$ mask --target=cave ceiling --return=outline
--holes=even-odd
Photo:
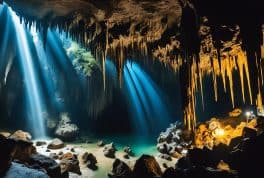
[[[156,58],[165,63],[169,63],[173,68],[177,68],[181,62],[175,62],[174,59],[178,59],[178,51],[186,42],[187,50],[198,48],[190,52],[195,52],[200,53],[200,48],[196,47],[201,45],[201,49],[211,49],[202,51],[205,53],[211,53],[213,48],[217,48],[218,52],[230,50],[234,46],[244,44],[243,48],[251,48],[256,52],[262,43],[262,36],[261,25],[263,21],[263,13],[261,4],[258,0],[248,1],[231,0],[233,1],[221,0],[214,1],[206,0],[166,0],[162,1],[156,0],[44,0],[7,0],[5,1],[29,26],[35,23],[37,28],[45,34],[49,27],[58,29],[66,32],[75,40],[90,48],[93,54],[99,56],[105,56],[106,54],[121,61],[133,53],[140,54],[144,56],[149,55]],[[188,4],[196,17],[189,17],[182,19],[182,9]],[[198,33],[197,45],[195,37],[187,38],[194,33]],[[185,36],[181,37],[181,33],[186,33]],[[100,55],[97,54],[99,50]]]

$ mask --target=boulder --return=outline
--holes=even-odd
[[[12,163],[11,167],[7,170],[3,176],[0,175],[3,178],[51,178],[45,172],[30,168],[29,168],[22,164],[16,163]]]
[[[115,158],[115,153],[117,149],[115,147],[114,143],[110,143],[110,144],[105,145],[103,150],[104,156],[108,157],[109,158]]]
[[[81,175],[81,173],[79,165],[79,161],[76,155],[75,155],[70,152],[63,154],[60,159],[61,159],[60,164],[60,168],[61,166],[62,173],[67,172],[71,172],[75,173],[79,175]]]
[[[60,149],[64,147],[65,145],[63,141],[57,138],[53,139],[48,145],[47,148],[50,149]]]
[[[28,132],[25,132],[21,130],[19,130],[15,132],[10,136],[10,138],[15,139],[27,141],[31,141],[32,137]]]
[[[56,161],[49,157],[39,154],[33,154],[32,156],[31,154],[29,161],[28,159],[27,164],[31,167],[35,169],[43,170],[44,169],[51,178],[56,178],[61,177],[61,170],[59,165]]]
[[[117,159],[113,162],[112,173],[113,174],[108,174],[108,177],[113,178],[131,178],[132,174],[132,172],[128,165],[127,164],[123,162],[118,159]]]
[[[63,140],[67,141],[71,141],[76,139],[76,138],[79,134],[79,129],[76,124],[71,123],[71,121],[68,115],[68,114],[65,113],[61,115],[61,119],[56,129],[55,134],[55,135]]]
[[[14,160],[15,159],[18,160],[22,162],[27,161],[30,157],[31,155],[36,153],[36,149],[33,145],[33,143],[28,141],[17,139],[8,139],[8,142],[12,142],[13,144],[13,152],[12,156]]]
[[[91,153],[85,152],[82,156],[83,163],[85,163],[89,169],[93,170],[97,170],[98,168],[96,164],[97,164],[97,160],[95,156]]]
[[[143,177],[146,178],[152,178],[161,177],[162,173],[161,169],[159,165],[153,156],[146,155],[142,155],[136,162],[134,166],[133,172],[133,176],[139,178]]]

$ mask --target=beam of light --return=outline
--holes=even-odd
[[[56,86],[56,83],[58,79],[56,75],[55,69],[54,66],[53,58],[51,57],[48,58],[46,54],[42,40],[40,38],[40,32],[37,32],[36,27],[34,26],[32,26],[30,31],[33,39],[33,41],[36,51],[40,65],[41,73],[44,79],[45,86],[45,90],[47,91],[49,96],[52,100],[53,104],[55,104],[56,109],[60,111],[64,108],[64,105],[63,100],[60,93],[55,91],[57,90]],[[50,38],[48,38],[46,43],[50,43]]]
[[[138,79],[142,87],[146,98],[147,98],[151,108],[149,110],[153,112],[157,119],[156,122],[159,122],[156,124],[167,125],[171,118],[169,115],[168,109],[166,107],[162,98],[160,89],[158,87],[154,82],[148,75],[147,73],[142,70],[138,64],[134,63],[131,67]]]
[[[127,62],[124,68],[124,81],[125,87],[127,91],[129,103],[130,110],[133,119],[139,129],[138,131],[145,134],[149,134],[149,132],[155,132],[160,131],[164,126],[164,128],[168,125],[171,120],[170,114],[169,114],[168,110],[165,105],[157,85],[154,82],[148,75],[137,63],[133,62]]]
[[[26,94],[26,98],[28,102],[29,111],[28,112],[28,118],[30,122],[31,128],[35,137],[45,137],[45,130],[43,117],[42,112],[44,111],[44,107],[42,101],[41,92],[41,88],[37,87],[40,86],[35,72],[34,67],[33,59],[31,55],[30,47],[27,40],[27,32],[24,27],[20,22],[19,18],[11,8],[9,8],[9,11],[12,17],[13,23],[14,23],[17,41],[18,51],[20,62],[20,64],[22,68],[23,75],[25,82]]]
[[[126,87],[128,91],[127,92],[129,100],[129,105],[132,117],[133,120],[136,128],[137,128],[136,132],[142,133],[146,134],[148,126],[145,120],[144,114],[143,113],[143,109],[137,92],[136,91],[136,90],[128,70],[127,67],[124,67],[124,77],[125,87]]]

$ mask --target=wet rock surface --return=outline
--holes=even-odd
[[[48,145],[47,148],[50,149],[60,149],[64,147],[65,145],[63,141],[57,138],[53,139]]]
[[[30,134],[30,133],[22,131],[23,130],[19,130],[15,132],[8,138],[15,139],[26,141],[31,141],[32,137]]]

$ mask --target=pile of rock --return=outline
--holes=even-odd
[[[28,174],[34,175],[38,175],[42,177],[61,178],[65,176],[62,174],[59,164],[51,158],[37,153],[32,141],[31,140],[31,136],[29,133],[19,130],[14,133],[8,137],[6,137],[0,134],[0,146],[1,144],[0,151],[1,151],[0,158],[0,174],[10,174],[7,176],[13,176],[27,177]],[[12,159],[13,160],[21,164],[12,163]],[[21,171],[25,168],[25,172]]]
[[[176,124],[171,124],[169,128],[167,128],[165,132],[161,132],[157,140],[158,143],[157,146],[158,151],[161,153],[160,157],[165,159],[169,160],[172,158],[168,158],[171,156],[177,158],[181,157],[191,145],[191,142],[187,135],[182,129],[182,124],[178,123],[174,123]]]

